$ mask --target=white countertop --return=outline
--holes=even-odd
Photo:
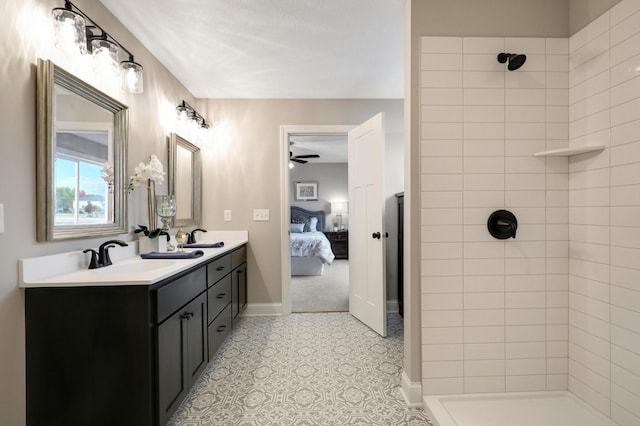
[[[201,250],[205,253],[201,257],[190,259],[142,259],[137,253],[137,241],[128,241],[129,247],[116,247],[110,250],[110,256],[114,265],[95,269],[88,269],[90,255],[79,251],[19,260],[19,287],[24,288],[53,287],[71,287],[137,285],[150,285],[228,252],[247,243],[248,239],[248,231],[224,231],[214,232],[210,231],[206,234],[199,234],[207,238],[197,243],[212,243],[220,241],[224,241],[224,247],[220,248],[185,249],[185,251]]]

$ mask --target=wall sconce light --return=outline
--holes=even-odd
[[[91,52],[94,58],[96,71],[108,73],[116,78],[120,77],[124,89],[131,93],[143,93],[143,66],[135,62],[133,54],[70,1],[65,0],[65,6],[61,8],[56,8],[52,10],[56,40],[56,46],[64,50],[78,52],[83,55]],[[120,49],[128,55],[127,60],[119,61]],[[93,34],[96,29],[100,31],[100,35]]]
[[[342,214],[348,213],[348,202],[331,202],[331,212],[334,216],[334,222],[338,223],[339,230],[343,230],[345,229],[344,225],[342,221]]]
[[[179,120],[185,122],[189,121],[197,126],[202,129],[206,129],[210,128],[210,124],[207,123],[204,117],[197,112],[193,107],[189,105],[186,101],[182,100],[181,104],[179,104],[176,108]]]

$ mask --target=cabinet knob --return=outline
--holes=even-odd
[[[186,312],[180,316],[181,319],[185,319],[188,320],[195,315],[191,312]]]
[[[217,299],[221,299],[225,297],[227,295],[224,293],[219,294],[217,295]]]
[[[217,328],[217,332],[221,332],[225,330],[226,329],[226,325],[222,325]]]

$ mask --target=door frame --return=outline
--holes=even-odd
[[[289,136],[294,134],[297,135],[347,135],[350,130],[356,127],[355,125],[280,125],[280,202],[281,212],[280,216],[281,228],[281,278],[282,286],[281,291],[282,295],[281,300],[281,315],[287,315],[291,313],[290,285],[291,280],[290,247],[289,233],[290,213],[290,200],[291,186],[289,168]]]

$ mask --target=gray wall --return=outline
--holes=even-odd
[[[622,0],[569,0],[569,32],[571,36],[599,16],[621,1]]]

